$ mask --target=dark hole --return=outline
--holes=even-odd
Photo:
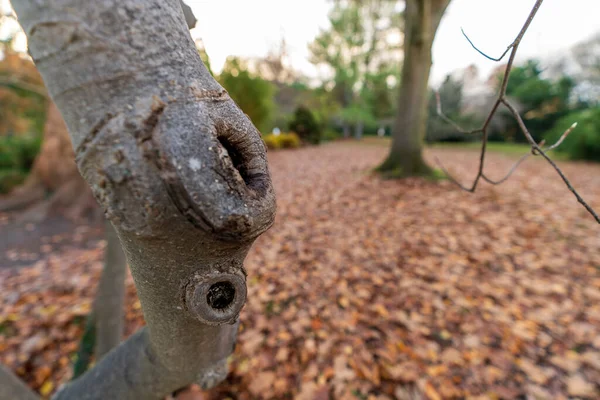
[[[227,139],[228,138],[220,137],[218,139],[221,144],[228,154],[232,161],[233,165],[239,172],[244,181],[248,184],[248,178],[244,163],[242,156]]]
[[[207,296],[207,302],[209,306],[215,309],[221,310],[227,307],[233,302],[235,295],[235,288],[230,282],[224,281],[222,282],[218,282],[212,285],[209,289]]]
[[[243,157],[229,141],[226,137],[218,137],[219,142],[227,152],[235,169],[240,173],[240,175],[248,187],[254,190],[258,193],[262,195],[265,193],[267,187],[265,183],[265,174],[250,174],[246,167]]]

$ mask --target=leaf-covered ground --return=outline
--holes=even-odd
[[[278,197],[278,214],[275,226],[258,240],[247,260],[249,299],[241,315],[242,325],[229,379],[207,397],[241,399],[399,399],[422,396],[430,399],[461,398],[529,398],[533,399],[600,398],[600,230],[543,160],[528,160],[506,185],[493,187],[484,183],[475,195],[460,191],[448,181],[437,182],[421,180],[384,181],[369,173],[386,154],[384,146],[343,143],[269,154]],[[77,346],[83,320],[90,307],[102,263],[102,248],[56,252],[31,267],[0,271],[0,360],[26,379],[31,386],[46,396],[70,376],[70,359]],[[596,209],[600,209],[600,165],[563,162],[565,172]],[[456,175],[466,180],[475,174],[477,154],[469,150],[429,149],[428,159],[437,154]],[[127,280],[127,335],[144,323],[131,279]],[[487,168],[491,177],[501,177],[515,157],[491,154]]]

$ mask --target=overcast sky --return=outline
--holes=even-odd
[[[328,26],[327,14],[331,4],[331,0],[184,0],[191,6],[198,20],[197,28],[192,30],[192,36],[203,40],[214,70],[218,72],[228,55],[247,56],[263,56],[278,45],[282,36],[285,38],[294,67],[311,77],[318,77],[317,69],[308,61],[308,45],[318,33],[320,29]],[[482,75],[486,76],[496,64],[475,52],[461,34],[461,26],[480,49],[493,56],[499,56],[517,35],[535,0],[452,0],[438,31],[434,45],[431,83],[437,84],[449,73],[472,64],[478,65]],[[560,54],[574,44],[587,38],[600,31],[600,0],[545,0],[520,47],[518,59],[522,60],[533,57],[544,57]],[[0,4],[7,5],[8,0],[0,0]]]
[[[316,70],[307,60],[308,54],[307,45],[316,35],[321,27],[327,27],[327,13],[331,3],[326,0],[187,0],[199,20],[197,27],[191,32],[194,37],[203,39],[214,69],[218,71],[228,55],[249,56],[261,56],[278,44],[282,35],[286,38],[294,66],[310,76],[316,76]],[[445,75],[455,70],[475,63],[485,76],[495,65],[475,52],[461,34],[461,26],[481,49],[494,56],[499,56],[518,33],[535,0],[452,0],[438,31],[434,45],[433,55],[432,84],[441,81]],[[600,30],[600,0],[545,0],[519,50],[520,59],[556,54]]]

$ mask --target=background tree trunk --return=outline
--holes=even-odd
[[[400,177],[430,175],[431,169],[424,161],[422,155],[422,144],[426,128],[428,83],[432,59],[431,51],[434,38],[442,16],[450,0],[406,0],[405,17],[404,55],[399,94],[398,107],[392,131],[392,143],[389,155],[378,170],[388,177]]]
[[[122,339],[123,331],[123,305],[125,294],[125,278],[127,270],[127,262],[117,235],[111,223],[106,220],[105,225],[106,248],[104,254],[104,266],[95,298],[92,312],[88,316],[76,360],[73,367],[73,377],[76,378],[82,375],[87,370],[93,354],[97,363],[112,349],[118,346]]]

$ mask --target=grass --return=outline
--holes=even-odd
[[[505,154],[522,155],[530,151],[530,146],[522,143],[508,143],[488,142],[487,147],[488,150]],[[427,146],[431,148],[466,149],[481,150],[481,142],[465,142],[461,143],[437,143]]]
[[[529,152],[530,152],[530,146],[523,143],[510,143],[488,142],[487,149],[492,152],[508,155],[521,156]],[[468,150],[479,151],[481,148],[481,141],[469,142],[437,143],[429,145],[426,145],[426,148],[445,149]],[[391,143],[391,137],[386,137],[382,138],[370,136],[369,137],[365,137],[358,143],[363,144],[385,146],[389,146]],[[552,152],[552,158],[559,160],[565,160],[567,159],[566,155],[556,152]]]

